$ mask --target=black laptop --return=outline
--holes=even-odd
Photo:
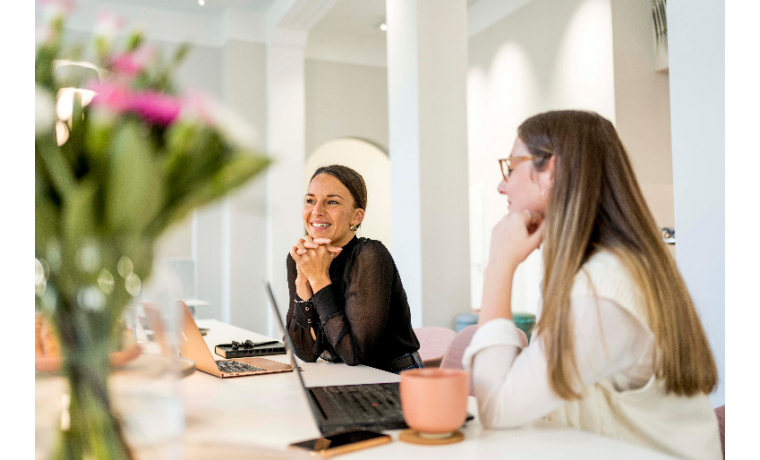
[[[402,411],[398,383],[387,383],[310,387],[306,387],[300,370],[295,360],[295,356],[291,351],[291,359],[320,431],[325,436],[342,431],[360,429],[368,429],[377,431],[407,428]],[[281,317],[269,282],[265,282],[273,313],[281,329],[286,346],[292,351],[294,346]]]

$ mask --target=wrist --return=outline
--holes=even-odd
[[[507,266],[492,266],[489,264],[486,269],[484,275],[481,310],[478,323],[482,325],[493,319],[498,318],[512,319],[511,302],[513,275],[514,277],[514,269]]]
[[[310,287],[308,284],[304,286],[297,285],[296,288],[296,293],[298,297],[299,298],[303,301],[308,301],[310,300],[312,296],[312,292]]]
[[[517,268],[517,264],[509,263],[502,263],[500,264],[489,261],[484,270],[484,277],[493,279],[497,280],[500,279],[509,278],[511,279],[514,275]]]
[[[323,276],[315,277],[309,279],[309,284],[311,289],[314,294],[326,286],[331,284],[331,280],[330,280],[329,276]]]

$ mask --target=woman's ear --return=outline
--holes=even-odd
[[[354,215],[351,222],[353,226],[354,225],[357,226],[361,224],[363,220],[365,211],[364,210],[364,209],[359,208],[355,210]]]
[[[555,166],[555,162],[557,157],[556,155],[552,155],[549,159],[543,171],[538,173],[538,179],[541,190],[548,191],[553,185],[553,170]]]

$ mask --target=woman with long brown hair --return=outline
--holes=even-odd
[[[717,371],[706,336],[685,285],[660,236],[653,217],[646,204],[624,148],[612,123],[595,113],[579,111],[553,111],[533,116],[522,123],[510,157],[500,161],[504,180],[499,184],[499,192],[508,196],[510,213],[493,228],[489,261],[485,273],[479,327],[463,357],[463,364],[472,374],[482,423],[488,427],[513,427],[545,417],[560,423],[648,447],[683,458],[722,458],[717,420],[707,397],[717,384]],[[541,244],[543,255],[542,303],[533,341],[523,350],[511,319],[512,280],[516,267]]]

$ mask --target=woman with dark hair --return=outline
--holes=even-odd
[[[536,115],[522,123],[510,157],[500,161],[503,177],[497,190],[508,197],[510,213],[493,228],[488,266],[485,272],[479,327],[463,357],[463,365],[471,371],[482,424],[488,427],[518,426],[545,417],[563,424],[628,442],[640,444],[682,458],[722,459],[718,422],[707,396],[717,385],[717,371],[709,345],[686,286],[660,236],[653,217],[644,200],[627,155],[612,123],[595,113],[576,111],[557,111]],[[511,293],[514,270],[524,259],[543,243],[542,307],[532,343],[523,350],[512,322]]]
[[[288,331],[294,343],[296,355],[304,361],[314,362],[319,357],[331,362],[342,361],[349,365],[363,364],[396,373],[406,369],[423,367],[418,353],[419,343],[411,325],[410,310],[397,268],[387,248],[379,241],[357,237],[356,232],[362,222],[367,204],[367,190],[362,176],[352,169],[340,164],[318,168],[311,178],[305,197],[303,216],[307,234],[293,246],[287,258],[288,280],[290,299],[287,321]]]

